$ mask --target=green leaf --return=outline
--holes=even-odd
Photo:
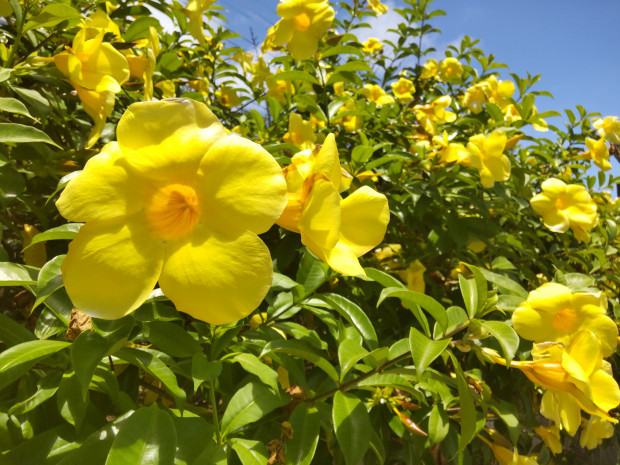
[[[421,379],[421,375],[424,371],[437,357],[441,355],[448,346],[450,342],[450,338],[439,340],[432,340],[411,326],[409,339],[412,357],[416,368],[418,379]]]
[[[469,318],[473,318],[475,316],[478,305],[478,298],[476,284],[474,278],[466,279],[463,274],[459,274],[458,277],[460,290],[468,313]]]
[[[478,267],[464,263],[461,263],[464,265],[470,270],[472,274],[476,284],[477,297],[478,303],[476,310],[476,314],[484,309],[488,295],[488,288],[487,281],[482,273]]]
[[[0,354],[0,374],[14,367],[41,359],[59,351],[71,344],[70,342],[60,341],[36,340],[22,343],[9,348]]]
[[[297,70],[286,71],[280,72],[275,75],[275,79],[278,81],[304,81],[309,82],[315,84],[319,84],[319,81],[313,76],[306,72]]]
[[[0,123],[0,142],[7,143],[7,142],[16,143],[43,142],[54,146],[60,148],[47,134],[40,130],[33,127],[15,123]]]
[[[502,400],[490,405],[491,409],[495,411],[500,418],[506,425],[512,442],[516,445],[521,432],[521,426],[519,420],[518,410],[515,404]]]
[[[0,262],[0,286],[21,286],[36,285],[39,272],[39,269],[29,266],[17,264],[10,262]]]
[[[340,381],[342,382],[345,376],[352,367],[361,359],[367,356],[368,352],[356,341],[351,339],[345,339],[339,344],[338,351],[338,356],[340,367]]]
[[[370,72],[372,71],[370,67],[367,63],[360,61],[350,61],[335,68],[334,73],[350,72],[359,71],[365,71]]]
[[[8,317],[0,312],[0,339],[6,347],[14,346],[21,343],[34,340],[36,339],[32,332],[28,330],[22,325],[18,323],[13,319]]]
[[[360,48],[348,45],[336,45],[338,46],[329,47],[328,49],[321,53],[322,59],[327,57],[336,55],[353,54],[360,56],[363,54]]]
[[[405,303],[418,305],[428,312],[444,330],[447,328],[448,320],[445,308],[441,304],[431,297],[420,293],[400,288],[385,288],[381,293],[377,305],[378,307],[387,297],[395,297],[404,301]]]
[[[589,288],[596,287],[596,283],[595,279],[590,276],[579,273],[565,273],[564,275],[566,282],[566,286],[570,288],[572,292],[576,292],[585,290]]]
[[[356,465],[361,462],[368,449],[371,436],[371,429],[372,429],[368,412],[363,402],[356,396],[350,393],[345,393],[338,391],[335,395],[333,401],[332,415],[335,432],[339,445],[347,465]]]
[[[238,353],[230,360],[237,362],[244,368],[244,370],[255,375],[265,384],[272,388],[275,392],[279,392],[278,383],[278,374],[259,359],[252,354],[246,353]]]
[[[367,343],[370,350],[375,350],[378,346],[378,339],[373,325],[369,318],[359,306],[346,298],[337,294],[323,294],[316,297],[321,299],[353,325],[355,326]]]
[[[221,427],[221,431],[224,436],[237,430],[242,427],[259,420],[272,411],[288,403],[290,399],[288,395],[278,395],[271,389],[259,382],[250,382],[237,391],[232,397],[222,418]]]
[[[45,301],[50,295],[63,286],[63,280],[61,270],[61,265],[66,255],[58,255],[44,265],[39,272],[36,293],[36,299],[33,305],[33,309]]]
[[[135,41],[141,39],[148,38],[150,33],[150,27],[152,26],[157,29],[161,28],[158,18],[148,16],[144,16],[132,21],[126,32],[122,35],[125,42]]]
[[[174,423],[169,414],[159,408],[156,403],[151,406],[139,409],[123,423],[114,440],[108,456],[105,465],[133,464],[146,465],[173,465],[176,447],[177,435]]]
[[[504,116],[502,111],[501,110],[498,106],[494,104],[489,102],[484,105],[487,113],[491,116],[495,122],[502,123],[504,122]]]
[[[399,280],[393,276],[389,274],[379,270],[372,268],[364,268],[367,277],[387,288],[398,288],[407,289],[404,283]]]
[[[58,372],[53,372],[37,380],[37,391],[28,398],[15,404],[9,409],[8,413],[12,415],[20,415],[28,412],[37,407],[55,394],[59,387],[60,382],[62,378],[62,374]]]
[[[59,3],[51,3],[43,8],[41,12],[26,23],[24,27],[24,32],[31,29],[54,26],[65,20],[72,19],[80,19],[80,13],[75,9],[67,4]]]
[[[186,394],[184,390],[180,388],[175,375],[167,365],[157,358],[158,351],[125,347],[114,354],[119,358],[139,367],[151,374],[161,381],[168,391],[175,399],[177,405],[182,406],[186,400]]]
[[[243,465],[267,465],[269,458],[269,452],[262,442],[253,440],[238,438],[231,438],[231,447],[236,452],[239,459]]]
[[[339,377],[335,369],[330,362],[323,357],[314,349],[295,341],[283,340],[268,342],[261,353],[260,358],[272,352],[276,353],[281,352],[291,355],[301,357],[323,370],[334,382],[338,382]]]
[[[523,297],[524,301],[528,296],[528,292],[519,284],[509,278],[490,271],[480,267],[480,271],[487,280],[508,291],[512,294]]]
[[[513,328],[504,322],[498,321],[482,321],[481,324],[482,328],[487,330],[492,335],[496,338],[500,345],[507,364],[509,364],[512,360],[518,348],[520,340],[519,337]]]
[[[87,391],[95,369],[110,347],[110,343],[105,338],[91,330],[81,332],[71,346],[71,359],[73,368],[82,390],[82,396],[85,400]]]
[[[454,355],[450,353],[454,368],[456,373],[460,408],[460,425],[461,429],[458,452],[462,452],[473,439],[476,434],[476,412],[472,394],[467,381],[458,361]]]
[[[175,465],[195,465],[195,461],[209,445],[215,445],[214,441],[208,440],[214,437],[214,427],[203,418],[190,416],[185,412],[181,412],[176,415],[183,415],[183,417],[173,415],[172,418],[174,422],[177,435],[177,448],[175,458]]]
[[[79,429],[84,419],[89,401],[88,391],[85,397],[83,397],[80,383],[74,371],[64,375],[61,381],[57,392],[56,399],[58,409],[62,417],[68,422]]]
[[[326,281],[328,266],[316,258],[310,253],[307,250],[302,257],[295,280],[303,285],[305,290],[305,295],[309,295],[313,292]]]
[[[431,410],[429,417],[428,433],[431,444],[437,444],[444,440],[450,430],[449,419],[446,412],[438,404],[434,404]]]
[[[156,348],[173,357],[191,357],[197,352],[202,351],[201,346],[198,341],[191,336],[186,329],[175,323],[162,321],[152,321],[142,325],[146,330],[146,334],[149,339]]]
[[[222,363],[219,361],[208,361],[203,352],[196,352],[192,358],[191,374],[194,384],[194,391],[197,391],[198,387],[204,382],[214,380],[219,376],[222,370]]]
[[[20,114],[28,117],[33,118],[24,104],[20,101],[16,99],[8,97],[2,97],[0,100],[0,111],[3,111],[16,114]]]
[[[287,439],[285,445],[285,465],[310,465],[314,456],[319,441],[320,425],[320,415],[316,406],[312,406],[307,403],[301,403],[294,410],[289,419],[293,431],[293,435],[291,439]]]
[[[51,240],[73,240],[76,236],[83,223],[69,223],[45,231],[34,236],[30,244],[22,250],[25,250],[31,247],[35,244]]]

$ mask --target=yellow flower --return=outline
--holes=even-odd
[[[55,56],[54,60],[57,67],[73,84],[89,90],[100,92],[108,91],[116,93],[120,92],[122,84],[128,80],[130,76],[127,60],[123,54],[118,51],[109,43],[102,42],[104,35],[100,34],[91,39],[86,39],[86,29],[82,29],[76,34],[71,48],[67,48],[67,52],[63,52]]]
[[[620,144],[620,122],[616,116],[608,116],[602,119],[598,118],[593,120],[593,125],[597,130],[600,137],[612,143],[616,144]]]
[[[156,57],[159,53],[160,49],[159,40],[156,29],[151,25],[149,28],[149,39],[143,44],[146,49],[141,55],[126,55],[130,72],[130,76],[135,79],[141,79],[144,83],[144,96],[143,100],[148,101],[153,99],[153,75],[156,65]]]
[[[381,262],[385,260],[392,259],[396,256],[400,255],[402,252],[402,245],[398,244],[389,244],[384,247],[375,250],[374,254],[377,259]],[[395,261],[391,260],[391,261],[387,262],[387,266],[390,268],[394,267],[390,265]]]
[[[340,116],[336,121],[341,122],[344,128],[348,132],[354,132],[358,130],[362,127],[364,122],[363,118],[359,115],[348,115]],[[356,111],[356,105],[354,100],[350,99],[338,110],[337,115],[344,113]]]
[[[231,59],[237,62],[241,65],[242,69],[245,73],[252,73],[254,69],[252,61],[253,61],[253,53],[249,51],[245,52],[237,51],[231,56]]]
[[[436,77],[438,73],[438,65],[436,59],[428,59],[423,66],[422,72],[420,77],[427,80]]]
[[[272,97],[277,99],[280,103],[285,104],[287,103],[287,96],[291,96],[295,94],[295,89],[291,81],[287,80],[278,80],[277,78],[278,72],[274,76],[268,77],[265,81],[268,89],[267,96]]]
[[[614,428],[611,423],[596,416],[591,416],[589,420],[582,420],[582,431],[580,437],[580,445],[582,448],[586,448],[590,450],[594,449],[601,444],[603,439],[611,438],[614,433]]]
[[[367,41],[361,43],[363,46],[362,51],[366,54],[371,55],[377,53],[381,53],[383,49],[383,43],[379,40],[375,38],[370,37]]]
[[[374,101],[377,105],[379,107],[385,104],[390,104],[394,103],[394,98],[388,95],[379,85],[373,84],[365,84],[362,93],[369,101]]]
[[[414,109],[416,117],[426,132],[432,135],[436,134],[435,122],[439,124],[456,121],[456,114],[445,109],[451,104],[451,96],[442,96],[431,102],[425,105],[416,105]]]
[[[82,27],[86,29],[86,38],[89,39],[99,35],[103,35],[107,33],[112,33],[116,40],[121,40],[121,35],[120,30],[117,24],[102,10],[98,10],[84,20]]]
[[[179,310],[212,324],[223,324],[243,318],[257,307],[271,285],[272,265],[268,249],[257,235],[267,231],[280,215],[286,203],[286,185],[276,161],[259,145],[237,136],[226,136],[223,126],[204,104],[189,99],[170,99],[157,102],[133,103],[118,123],[117,133],[118,141],[107,144],[100,153],[88,161],[83,171],[69,182],[56,204],[61,214],[71,222],[86,222],[71,245],[62,266],[64,285],[75,307],[93,316],[110,319],[120,318],[136,309],[146,300],[156,283]]]
[[[495,103],[501,110],[510,104],[510,98],[515,91],[515,87],[513,81],[499,81],[494,74],[488,78],[467,89],[463,101],[463,106],[469,109],[472,113],[477,114],[481,112],[485,103]]]
[[[559,179],[551,178],[542,183],[542,192],[531,199],[530,202],[533,209],[537,214],[542,216],[544,224],[550,231],[564,233],[570,228],[578,240],[585,242],[590,240],[589,230],[597,225],[598,217],[595,204],[584,186],[573,184],[567,185]]]
[[[399,270],[397,274],[405,283],[408,289],[420,293],[424,293],[425,291],[424,272],[426,271],[426,267],[417,259],[415,261],[410,263],[407,269],[403,270]]]
[[[518,454],[518,450],[511,450],[501,445],[489,441],[481,436],[477,436],[490,447],[496,460],[498,461],[499,465],[538,465],[537,458],[536,456],[525,456]]]
[[[555,455],[562,453],[562,444],[560,438],[560,430],[557,424],[552,425],[554,426],[546,427],[540,426],[534,427],[534,430],[543,440],[548,449]]]
[[[599,339],[604,357],[610,356],[614,351],[617,344],[618,330],[612,319],[606,316],[607,306],[607,301],[604,293],[600,292],[595,294],[582,292],[573,293],[568,287],[557,283],[546,283],[529,294],[527,300],[521,304],[514,312],[512,316],[513,327],[521,337],[536,342],[557,341],[568,345],[571,335],[584,329],[592,331]]]
[[[463,101],[463,106],[469,109],[472,113],[479,114],[483,109],[483,105],[489,101],[487,94],[485,91],[485,83],[481,82],[467,89],[464,96]]]
[[[171,98],[176,96],[176,88],[175,84],[173,80],[165,80],[158,83],[154,85],[162,91],[162,98],[166,99],[167,98]]]
[[[238,95],[236,90],[228,87],[222,84],[221,89],[215,92],[216,97],[222,106],[229,108],[232,108],[241,104],[241,101]]]
[[[505,133],[497,131],[490,134],[488,138],[481,134],[470,137],[467,148],[470,164],[479,171],[482,185],[487,188],[493,187],[495,182],[506,181],[510,176],[511,164],[507,156],[503,154],[507,140]]]
[[[111,116],[114,108],[115,99],[114,92],[108,91],[98,92],[94,90],[89,90],[75,84],[73,84],[78,96],[82,103],[84,111],[92,118],[95,124],[88,135],[88,140],[86,144],[86,149],[91,147],[97,142],[103,131],[107,117]]]
[[[405,103],[413,100],[413,93],[415,93],[415,87],[412,81],[404,77],[400,77],[398,81],[391,84],[392,90],[394,94],[399,100],[401,102]]]
[[[214,0],[190,0],[183,11],[188,19],[188,29],[191,35],[202,45],[206,44],[206,40],[203,29],[203,13],[213,4]]]
[[[379,16],[388,12],[388,6],[384,4],[379,0],[368,0],[368,8],[372,9],[373,12],[378,16]]]
[[[333,269],[345,275],[366,275],[357,258],[372,249],[383,240],[389,218],[388,198],[367,186],[363,186],[342,200],[339,194],[342,178],[342,169],[340,165],[334,134],[329,134],[316,155],[309,150],[293,156],[292,164],[284,170],[289,194],[288,204],[277,223],[286,229],[301,234],[302,243]]]
[[[439,65],[438,75],[440,79],[445,82],[450,82],[458,79],[462,76],[463,72],[463,66],[456,58],[452,57],[448,57],[440,62]]]
[[[586,145],[589,150],[583,154],[589,156],[594,162],[594,164],[604,171],[610,170],[612,167],[609,161],[609,150],[606,144],[605,139],[602,138],[597,141],[593,139],[586,137],[585,141]]]
[[[333,84],[334,92],[335,95],[341,97],[347,97],[351,95],[351,93],[345,90],[344,87],[344,82],[340,81]]]
[[[303,150],[313,148],[316,141],[316,134],[314,133],[312,123],[309,121],[304,121],[300,115],[296,113],[291,113],[289,121],[289,130],[283,137],[285,142],[295,145]]]
[[[514,104],[507,104],[502,110],[504,113],[505,121],[510,122],[518,121],[522,119],[520,114],[518,110]],[[548,126],[545,120],[539,119],[536,123],[532,123],[532,127],[536,130],[540,132],[545,132],[548,130]],[[535,116],[538,112],[536,107],[532,104],[532,111],[531,116]]]
[[[261,45],[261,53],[265,53],[268,51],[275,50],[280,47],[278,47],[273,43],[273,39],[275,34],[275,30],[279,23],[278,21],[278,23],[267,30],[266,36],[262,44]]]
[[[272,74],[264,59],[261,55],[257,60],[257,61],[251,64],[251,69],[250,73],[252,74],[251,82],[253,86],[264,88],[267,82],[267,80]]]
[[[276,24],[273,39],[273,44],[281,46],[288,43],[288,50],[293,58],[300,60],[311,58],[318,49],[318,41],[327,31],[334,19],[335,12],[327,0],[281,0],[277,8],[277,13],[282,19]]]
[[[432,142],[433,148],[435,151],[430,154],[433,156],[439,155],[439,163],[454,163],[469,164],[469,159],[467,150],[462,144],[450,142],[448,134],[445,130],[441,136],[433,136]]]

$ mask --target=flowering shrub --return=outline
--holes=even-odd
[[[244,464],[488,464],[615,463],[620,449],[616,432],[620,391],[616,382],[620,276],[617,256],[619,203],[612,198],[614,157],[620,152],[620,124],[616,116],[602,116],[582,109],[539,113],[534,103],[547,92],[531,90],[539,76],[498,75],[501,65],[469,38],[436,53],[425,46],[435,30],[432,2],[407,0],[392,13],[402,18],[391,39],[361,38],[370,19],[388,12],[389,5],[377,0],[281,0],[272,12],[274,24],[252,50],[243,50],[225,25],[227,1],[193,0],[186,2],[0,1],[0,233],[0,464]]]

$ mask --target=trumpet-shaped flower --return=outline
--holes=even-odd
[[[463,66],[456,58],[452,57],[448,57],[440,62],[439,65],[438,75],[440,80],[444,82],[448,82],[457,80],[462,76],[463,72]]]
[[[97,141],[103,132],[107,117],[111,116],[114,108],[115,98],[114,93],[109,91],[98,92],[93,90],[89,90],[77,85],[74,85],[76,92],[82,103],[84,111],[92,118],[95,124],[89,133],[86,148],[92,147]]]
[[[215,92],[216,97],[222,106],[229,108],[232,108],[241,104],[241,101],[238,95],[236,90],[226,86],[227,85],[223,85],[220,89]]]
[[[560,430],[557,424],[553,424],[552,426],[548,427],[540,426],[534,427],[535,433],[542,438],[544,442],[547,447],[553,454],[557,455],[562,453],[562,444],[560,438]]]
[[[300,234],[302,242],[317,256],[335,270],[343,274],[353,276],[366,274],[357,260],[360,256],[371,250],[383,240],[389,218],[387,198],[367,186],[362,187],[343,199],[339,195],[342,179],[342,169],[339,161],[334,134],[329,134],[316,156],[311,150],[301,152],[293,157],[292,164],[284,170],[289,194],[288,204],[277,223],[284,228]]]
[[[374,101],[377,105],[379,107],[385,104],[390,104],[394,103],[394,98],[390,96],[385,92],[381,86],[374,84],[365,84],[362,93],[369,101]]]
[[[384,4],[379,0],[368,0],[368,8],[369,8],[378,16],[379,16],[388,12],[388,6]]]
[[[406,103],[413,100],[413,95],[415,92],[415,88],[414,83],[410,80],[404,77],[400,77],[397,82],[391,83],[392,90],[394,94],[398,99],[401,103]]]
[[[338,111],[337,116],[337,120],[343,125],[344,129],[348,132],[353,132],[359,130],[363,125],[364,120],[362,116],[358,114],[350,114],[349,112],[356,112],[356,102],[352,99],[348,99],[345,104]]]
[[[558,341],[568,345],[571,335],[585,329],[592,331],[600,341],[603,356],[608,357],[613,353],[617,344],[618,330],[612,319],[606,316],[607,302],[605,294],[601,292],[595,293],[578,292],[574,293],[566,286],[556,283],[546,283],[529,294],[527,300],[520,305],[514,312],[512,316],[513,327],[521,337],[535,342]]]
[[[507,447],[487,440],[482,436],[477,436],[490,447],[496,460],[498,461],[499,465],[538,465],[537,456],[525,456],[518,454],[517,449],[511,450]]]
[[[481,112],[485,103],[495,103],[501,110],[510,104],[510,98],[515,90],[515,84],[511,81],[499,81],[495,75],[493,75],[484,80],[467,89],[463,101],[463,106],[469,109],[472,113],[477,114]]]
[[[191,35],[202,45],[206,44],[206,40],[203,29],[203,17],[204,13],[214,2],[214,0],[190,0],[183,11],[188,19],[188,29]]]
[[[424,63],[420,77],[426,80],[437,77],[438,73],[438,65],[436,59],[429,59]]]
[[[272,264],[268,249],[257,235],[270,228],[286,206],[286,184],[276,161],[259,145],[237,136],[226,136],[223,126],[204,104],[184,99],[170,99],[157,102],[133,103],[118,122],[117,141],[106,145],[101,153],[90,159],[81,173],[70,181],[56,203],[60,212],[67,220],[85,223],[72,243],[62,266],[64,285],[75,307],[93,316],[110,319],[119,318],[138,308],[146,299],[157,282],[163,292],[179,310],[212,324],[222,324],[243,318],[258,306],[271,284]]]
[[[285,142],[295,145],[303,150],[310,149],[314,147],[316,140],[316,134],[314,133],[313,126],[311,121],[304,121],[300,114],[295,113],[291,113],[289,121],[289,130],[283,137]]]
[[[300,60],[311,58],[318,49],[318,41],[325,34],[332,23],[335,16],[335,11],[329,4],[328,0],[281,0],[277,8],[277,14],[282,18],[275,26],[273,42],[277,47],[288,43],[288,50],[293,58]]]
[[[515,105],[511,103],[507,105],[503,108],[504,117],[507,122],[511,122],[518,121],[522,119],[521,115]],[[548,131],[548,126],[547,122],[543,119],[539,119],[532,123],[532,127],[536,130],[540,132],[544,132]],[[534,117],[538,112],[536,107],[532,104],[531,111],[531,116]]]
[[[582,420],[582,429],[579,442],[581,447],[591,450],[596,448],[602,443],[603,439],[611,438],[614,433],[614,426],[609,422],[596,416],[591,416],[589,420]]]
[[[591,158],[594,162],[594,164],[604,171],[610,170],[612,167],[609,160],[610,153],[604,138],[602,138],[597,141],[593,139],[586,137],[585,141],[588,151],[584,152],[584,156]]]
[[[590,240],[589,230],[596,226],[598,219],[597,209],[588,192],[584,186],[574,184],[568,185],[556,178],[551,178],[542,183],[542,192],[533,197],[529,202],[535,212],[543,217],[544,224],[550,231],[564,233],[570,228],[578,240],[585,242]]]
[[[593,120],[593,125],[597,130],[600,137],[612,143],[616,144],[620,144],[620,122],[616,116],[608,116],[602,119],[598,118]]]
[[[140,41],[145,50],[141,53],[137,55],[126,55],[130,72],[130,78],[139,79],[144,82],[144,96],[143,100],[148,101],[153,99],[153,75],[156,65],[156,58],[160,51],[159,39],[156,28],[149,26],[149,39]]]
[[[362,42],[363,48],[362,46],[362,51],[366,54],[370,55],[383,52],[383,43],[378,39],[370,37],[366,42]]]
[[[426,271],[426,267],[417,259],[410,263],[407,269],[398,271],[398,275],[405,283],[408,289],[423,294],[425,290],[424,272]]]
[[[488,188],[493,187],[495,182],[506,181],[510,176],[511,164],[507,156],[503,153],[506,147],[507,139],[505,133],[497,131],[492,133],[487,137],[481,134],[470,137],[467,147],[468,155],[471,166],[475,167],[479,172],[482,185]]]
[[[442,96],[425,105],[416,105],[414,109],[416,117],[426,132],[432,135],[436,135],[435,123],[441,124],[456,121],[456,114],[445,109],[450,105],[452,100],[450,96]]]

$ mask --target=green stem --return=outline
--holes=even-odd
[[[216,441],[218,446],[222,444],[222,441],[219,420],[217,410],[217,406],[215,394],[215,383],[211,379],[209,388],[210,392],[210,401],[212,409],[213,421],[214,426],[216,434]]]

